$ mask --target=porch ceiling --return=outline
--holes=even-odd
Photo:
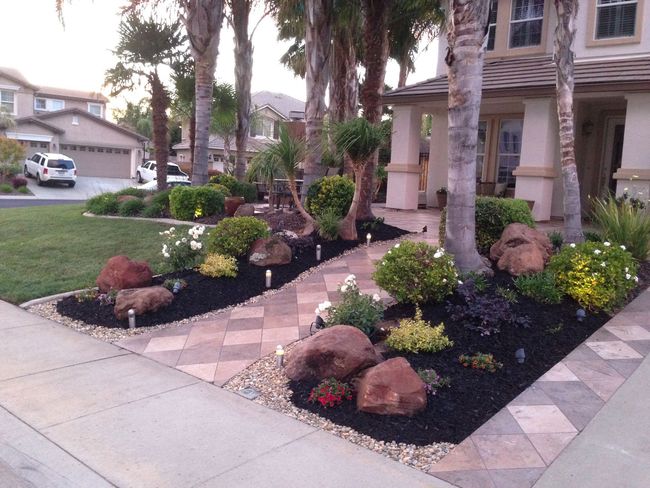
[[[536,95],[553,95],[555,88],[555,66],[550,56],[525,58],[485,61],[483,72],[483,96],[487,98],[504,96],[531,95],[534,88]],[[577,93],[584,92],[613,90],[620,91],[648,91],[650,84],[650,57],[589,61],[575,61],[575,89]],[[441,100],[447,98],[448,90],[447,76],[441,76],[388,92],[383,97],[384,104],[394,104]]]

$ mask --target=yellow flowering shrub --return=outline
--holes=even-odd
[[[398,328],[392,330],[389,336],[386,340],[386,345],[390,348],[399,351],[411,352],[416,353],[422,352],[433,353],[453,346],[453,342],[444,333],[444,323],[434,327],[428,322],[422,319],[422,313],[418,306],[414,319],[402,319]]]
[[[199,266],[199,272],[204,275],[215,278],[222,277],[229,277],[233,278],[237,276],[237,262],[234,257],[213,253],[207,255],[206,260]]]

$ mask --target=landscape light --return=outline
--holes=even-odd
[[[316,246],[316,257],[317,261],[320,261],[321,259],[321,246],[320,244]]]
[[[128,315],[129,328],[133,330],[136,326],[136,319],[135,310],[133,309],[129,309],[127,313]]]
[[[278,345],[276,348],[276,353],[275,351],[276,357],[276,366],[278,367],[282,367],[283,365],[283,361],[285,352],[282,345]]]
[[[586,317],[586,311],[583,309],[581,308],[576,311],[576,318],[578,322],[582,322]]]
[[[372,237],[370,233],[369,232],[366,236],[366,243],[368,247],[370,245],[371,239]]]
[[[266,270],[265,276],[265,280],[266,288],[270,288],[271,286],[272,274],[271,270]]]
[[[517,361],[519,364],[523,364],[525,361],[526,356],[523,348],[518,348],[515,353],[515,357]]]

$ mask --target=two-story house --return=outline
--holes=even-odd
[[[557,20],[552,0],[491,0],[487,47],[484,60],[482,100],[478,130],[477,181],[505,184],[509,194],[534,202],[533,214],[537,221],[563,216],[563,192],[560,163],[553,55],[553,38]],[[575,89],[574,93],[576,156],[584,209],[589,207],[588,197],[627,192],[647,199],[650,187],[650,7],[647,0],[586,0],[579,3],[575,43]],[[388,167],[387,206],[400,209],[416,209],[419,201],[435,207],[435,191],[447,183],[447,107],[448,85],[444,60],[447,46],[443,35],[440,40],[436,78],[386,93],[384,100],[394,111],[391,163]],[[419,133],[423,114],[432,114],[432,124],[429,161],[419,165]]]
[[[74,159],[80,176],[94,176],[128,178],[135,176],[135,168],[142,161],[144,137],[106,120],[106,104],[109,100],[99,93],[35,86],[14,69],[0,67],[0,109],[13,116],[17,125],[5,135],[18,141],[25,147],[27,158],[37,152],[47,152],[62,153]]]
[[[247,145],[246,157],[249,161],[255,154],[267,148],[269,144],[278,139],[279,135],[279,128],[281,123],[302,123],[304,119],[305,102],[285,94],[266,91],[261,91],[251,94],[252,109],[250,130]],[[210,136],[208,152],[209,169],[224,172],[224,141],[222,136],[214,134]],[[177,160],[180,164],[187,163],[191,160],[191,154],[186,123],[183,128],[183,140],[172,147],[177,152]],[[230,141],[231,158],[235,158],[235,142],[233,134]]]

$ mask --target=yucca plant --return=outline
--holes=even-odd
[[[592,220],[598,227],[605,239],[624,246],[637,260],[642,261],[647,259],[650,248],[650,214],[644,209],[636,208],[626,201],[618,202],[611,197],[606,199],[595,199],[593,203]]]

